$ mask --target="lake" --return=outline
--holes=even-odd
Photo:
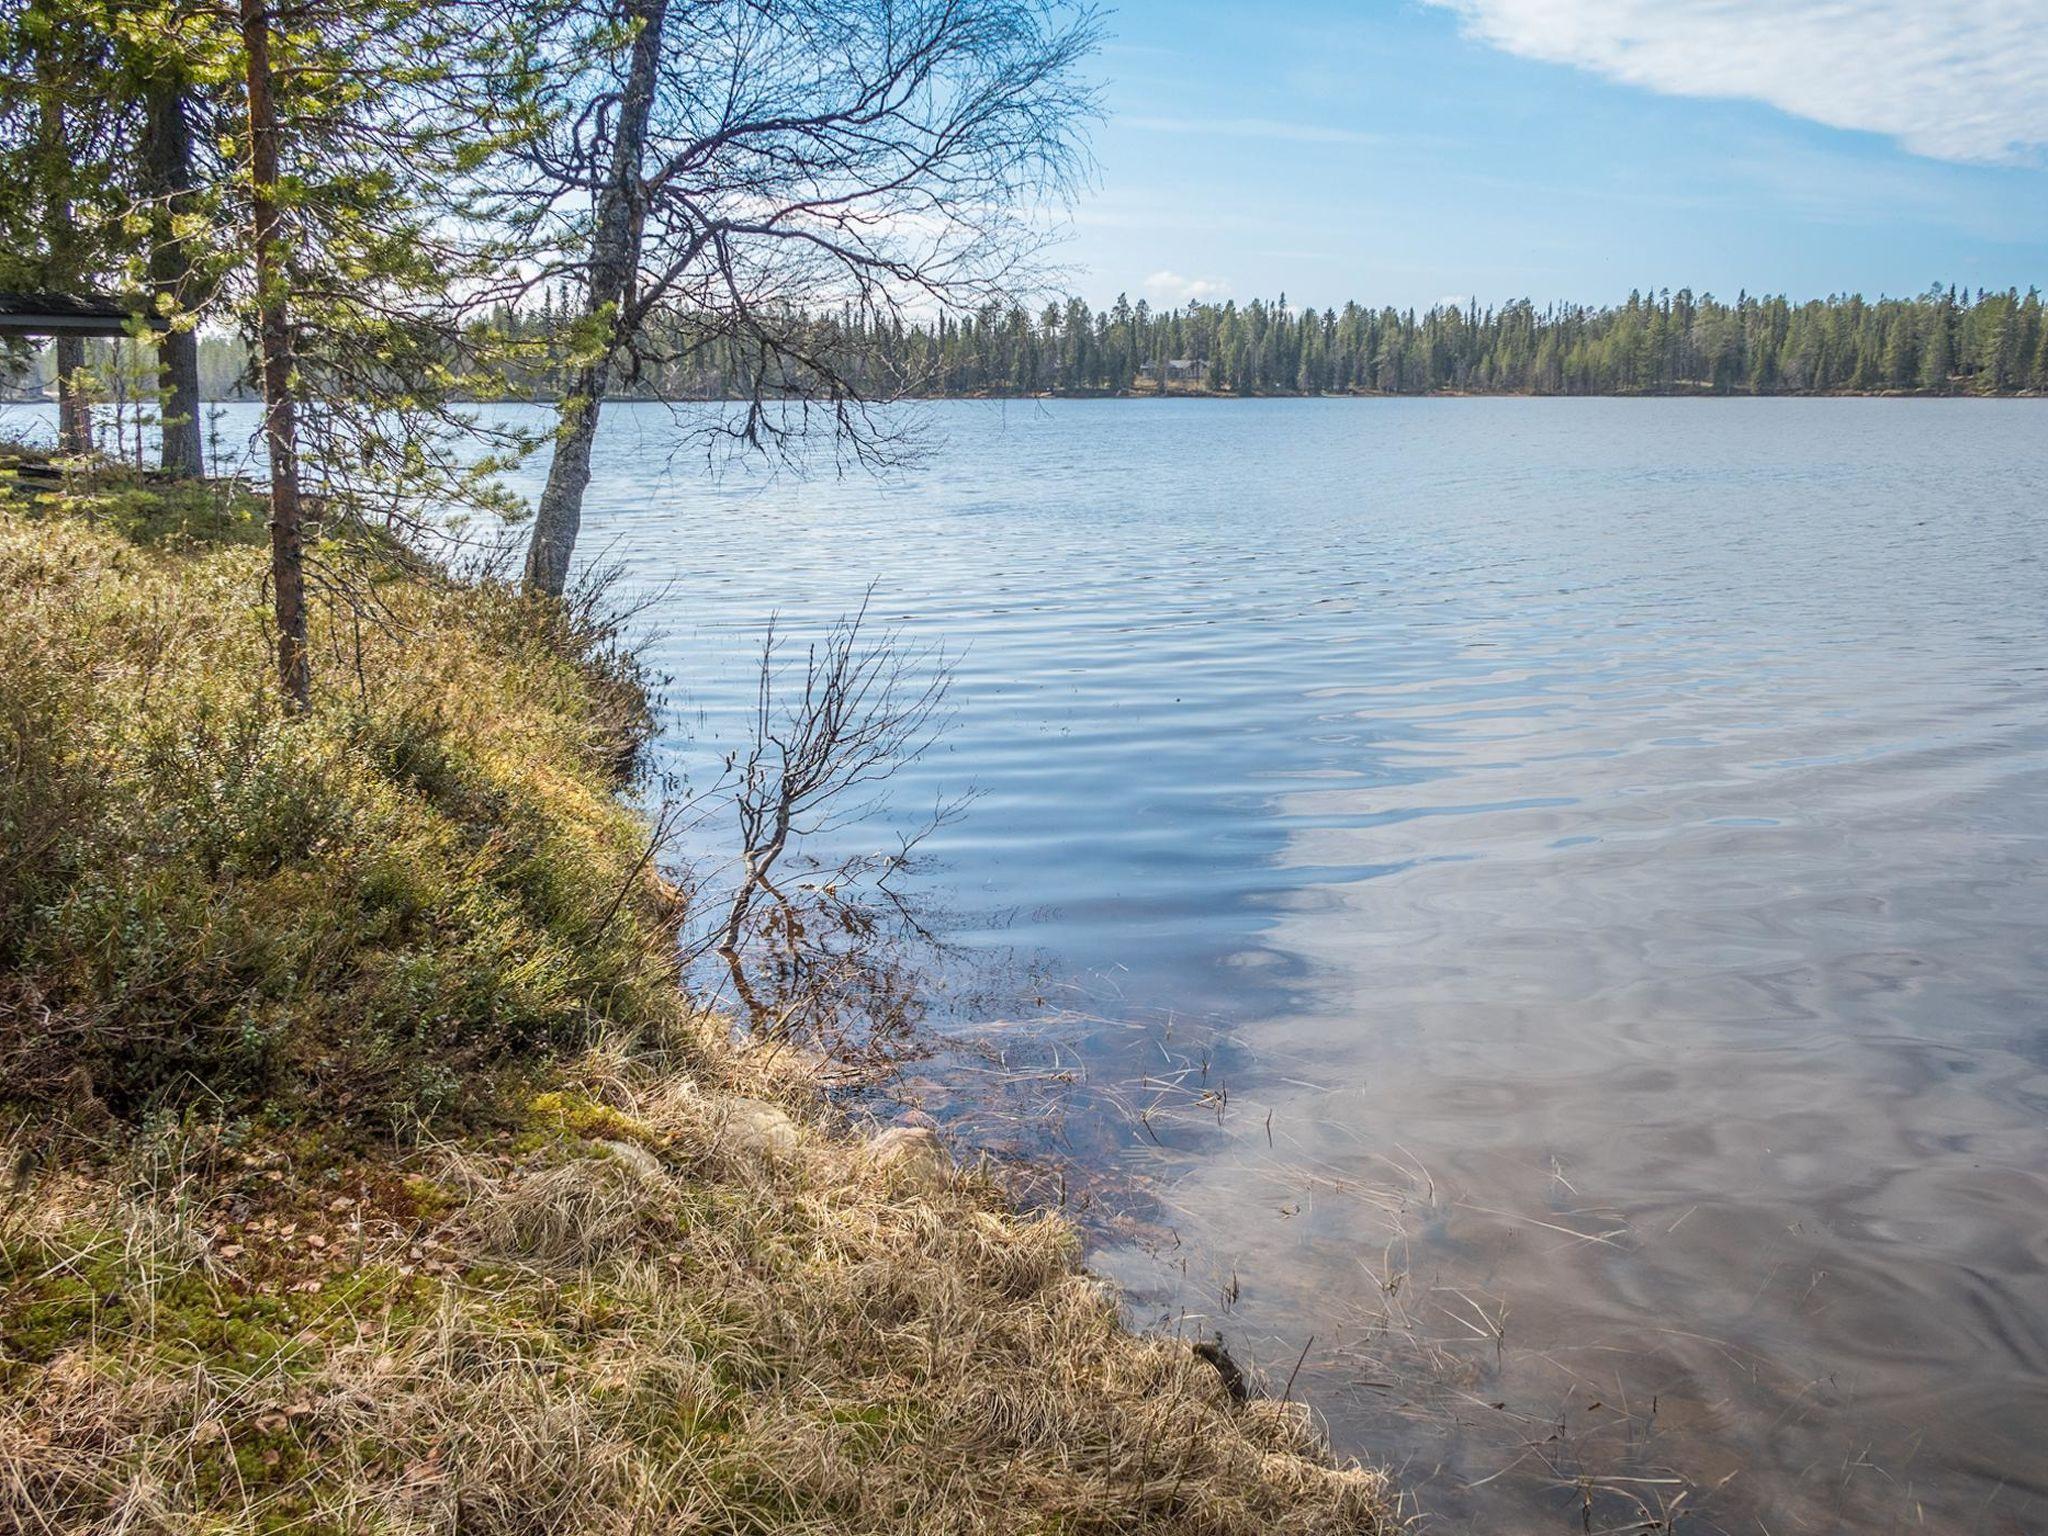
[[[953,658],[952,720],[936,748],[895,776],[887,812],[832,846],[880,846],[946,794],[977,797],[929,841],[914,884],[960,947],[941,1024],[956,1042],[914,1084],[957,1130],[1047,1151],[1138,1319],[1225,1341],[1325,1414],[1341,1448],[1391,1464],[1438,1529],[1619,1529],[1675,1509],[1696,1530],[2030,1530],[2048,1521],[2048,405],[2033,401],[1477,399],[948,403],[923,409],[931,456],[887,478],[712,476],[663,408],[608,407],[582,545],[664,591],[652,660],[676,678],[663,762],[702,787],[743,734],[760,634],[772,612],[801,640],[873,592],[874,615]]]
[[[2048,407],[2024,400],[965,402],[929,407],[930,459],[891,478],[707,479],[661,408],[608,414],[583,546],[673,587],[654,658],[680,681],[671,757],[707,782],[710,757],[739,738],[760,631],[773,611],[800,637],[859,603],[955,658],[954,717],[939,746],[891,785],[902,816],[970,787],[979,797],[929,843],[923,885],[969,948],[1017,962],[1046,1006],[995,989],[979,1006],[1010,1023],[995,1081],[1072,1156],[1126,1179],[1148,1219],[1102,1223],[1094,1260],[1128,1286],[1139,1318],[1224,1337],[1322,1409],[1344,1448],[1390,1461],[1443,1522],[1583,1529],[1674,1505],[1704,1529],[2034,1528],[2048,1517]]]

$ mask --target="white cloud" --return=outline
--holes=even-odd
[[[1250,117],[1216,119],[1134,115],[1115,118],[1120,125],[1146,131],[1183,135],[1222,136],[1304,143],[1352,144],[1374,144],[1384,142],[1384,135],[1325,125]]]
[[[1426,0],[1460,14],[1467,34],[1524,57],[1581,67],[1616,80],[1669,94],[1753,99],[1828,126],[1886,134],[1914,153],[1947,160],[1985,162],[2034,161],[2048,140],[2048,0]]]
[[[1158,302],[1175,305],[1221,298],[1229,293],[1229,285],[1221,280],[1210,278],[1191,278],[1169,270],[1160,270],[1143,279],[1142,287],[1148,296]]]

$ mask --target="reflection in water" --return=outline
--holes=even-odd
[[[1455,1527],[1601,1529],[1674,1508],[1704,1530],[2035,1529],[2048,1522],[2048,1041],[2036,1002],[2048,958],[2048,614],[2042,591],[2048,421],[2037,401],[1076,402],[933,408],[944,446],[898,482],[707,483],[660,409],[608,412],[584,546],[678,585],[657,663],[688,686],[668,753],[702,782],[744,729],[754,648],[771,610],[798,636],[819,632],[878,580],[877,617],[958,656],[951,733],[892,788],[908,821],[969,786],[980,799],[928,845],[961,943],[1051,970],[1047,1014],[965,1057],[937,1089],[1007,1092],[1023,1129],[1141,1189],[1157,1229],[1143,1240],[1107,1224],[1098,1257],[1148,1315],[1211,1330],[1318,1400],[1344,1447],[1397,1463],[1421,1507]],[[849,834],[849,851],[891,845],[882,825]]]

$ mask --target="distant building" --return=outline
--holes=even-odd
[[[1205,380],[1209,366],[1206,360],[1183,358],[1168,360],[1165,365],[1167,381],[1200,384]],[[1159,364],[1148,361],[1140,366],[1140,377],[1157,380]]]

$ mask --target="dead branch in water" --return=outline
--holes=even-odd
[[[737,994],[755,1023],[772,1016],[784,1026],[809,994],[800,976],[822,964],[836,973],[854,962],[832,948],[828,935],[807,933],[807,918],[840,936],[864,941],[887,919],[928,944],[934,938],[890,883],[925,837],[952,818],[960,804],[940,802],[919,830],[901,838],[894,853],[853,856],[793,887],[778,867],[803,840],[855,823],[879,809],[881,785],[930,749],[953,676],[941,652],[906,645],[898,631],[872,632],[866,623],[872,588],[857,610],[835,623],[823,639],[807,647],[800,671],[783,665],[780,629],[772,620],[761,652],[751,742],[730,766],[740,839],[739,876],[712,947],[725,961]],[[772,1007],[750,985],[742,960],[752,931],[764,924],[775,942],[787,984]]]

